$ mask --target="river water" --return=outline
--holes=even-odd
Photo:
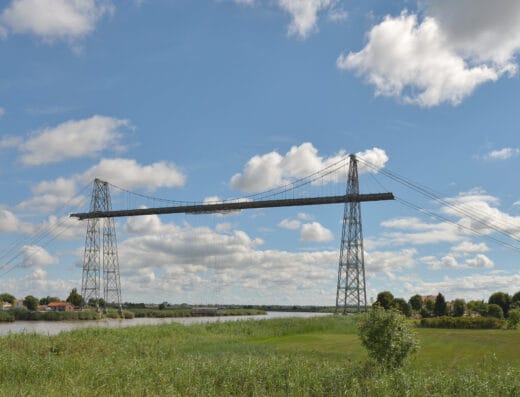
[[[187,325],[191,324],[216,322],[265,319],[296,317],[304,318],[328,315],[330,313],[288,312],[267,312],[267,315],[236,316],[187,317],[169,318],[138,318],[121,320],[115,319],[72,321],[16,321],[12,323],[0,323],[0,336],[15,333],[34,333],[46,335],[54,335],[80,328],[99,327],[113,328],[146,325],[154,325],[174,323],[178,323]]]

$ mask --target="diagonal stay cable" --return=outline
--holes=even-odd
[[[446,200],[441,197],[431,189],[421,186],[408,179],[388,170],[381,169],[377,169],[379,173],[411,189],[420,194],[437,202],[474,221],[486,228],[491,229],[519,243],[520,239],[516,237],[512,234],[505,230],[488,222],[474,213],[470,211],[460,208],[460,206],[455,205]],[[358,159],[358,160],[372,169],[376,169],[376,166],[366,160]],[[502,224],[505,228],[515,228],[511,225],[505,224],[502,222],[497,222]]]

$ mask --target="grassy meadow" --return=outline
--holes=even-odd
[[[386,373],[366,363],[366,354],[359,342],[353,317],[327,317],[320,318],[225,322],[185,326],[177,324],[109,329],[96,328],[79,330],[54,336],[28,335],[11,335],[0,338],[0,396],[22,395],[35,396],[49,395],[88,396],[122,395],[127,396],[183,395],[194,396],[395,396],[443,396],[450,395],[473,396],[520,396],[520,330],[472,330],[416,329],[421,348],[402,370]]]

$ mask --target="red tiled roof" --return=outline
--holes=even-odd
[[[47,305],[49,307],[64,307],[68,305],[70,305],[70,303],[66,302],[52,302]]]

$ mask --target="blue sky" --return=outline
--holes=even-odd
[[[361,191],[376,192],[385,188],[431,213],[416,211],[396,202],[363,204],[368,297],[375,297],[378,291],[390,290],[397,296],[444,293],[448,298],[485,299],[498,289],[512,293],[519,290],[520,189],[517,178],[520,165],[518,55],[520,51],[520,5],[515,1],[435,0],[390,2],[323,0],[212,0],[203,1],[11,0],[0,4],[0,234],[0,289],[19,295],[66,295],[73,287],[80,288],[85,223],[67,219],[67,214],[88,209],[91,182],[95,176],[137,193],[177,200],[225,199],[262,191],[314,171],[345,153],[362,153],[379,167],[406,177],[435,191],[444,203],[427,199],[380,174],[362,173]],[[342,208],[334,206],[263,210],[227,215],[141,217],[116,220],[124,300],[212,303],[334,304]],[[155,204],[113,192],[114,208]],[[345,183],[327,184],[327,192],[341,192]],[[493,237],[518,248],[514,249],[493,242]],[[467,228],[476,229],[481,236],[472,235]]]

